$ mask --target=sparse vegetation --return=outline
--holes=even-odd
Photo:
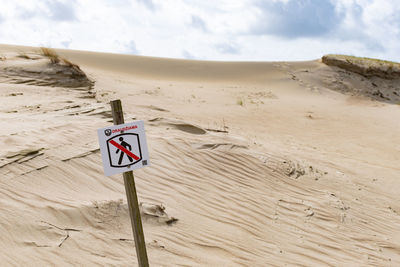
[[[343,55],[330,54],[322,57],[322,62],[328,65],[339,67],[346,70],[360,74],[366,77],[370,77],[374,76],[386,79],[391,79],[400,78],[400,63],[389,61],[377,59],[362,57],[357,57],[353,56]]]
[[[59,56],[54,50],[49,48],[41,47],[41,51],[42,55],[50,59],[51,63],[55,64],[59,64],[61,62],[65,65],[76,70],[81,71],[80,67],[76,64],[75,64],[68,60]],[[21,54],[20,58],[21,57],[28,58],[31,58],[25,54]]]
[[[39,48],[41,49],[42,55],[48,58],[52,64],[58,64],[60,62],[60,58],[58,54],[52,49],[43,47]]]
[[[78,65],[58,55],[57,52],[49,48],[42,48],[34,53],[28,53],[21,50],[19,52],[15,57],[22,58],[28,60],[39,60],[38,64],[26,66],[22,65],[17,67],[4,67],[0,73],[0,77],[8,78],[13,76],[11,83],[44,86],[54,86],[72,88],[88,87],[87,95],[81,97],[90,98],[95,98],[95,93],[90,89],[92,89],[94,82],[89,79],[86,74],[82,71]],[[4,57],[0,57],[2,61]]]
[[[73,70],[73,76],[86,76],[77,64],[73,63],[70,61],[66,59],[59,56],[54,50],[49,48],[41,47],[41,49],[42,55],[48,58],[52,64],[58,64],[66,66]]]
[[[226,125],[224,118],[223,119],[223,132],[227,132],[227,131],[229,127],[227,126]]]
[[[396,66],[400,67],[400,63],[395,62],[391,61],[384,60],[372,58],[364,57],[359,57],[347,55],[334,54],[330,54],[325,56],[330,56],[344,59],[351,62],[352,61],[362,61],[363,63],[372,64],[377,64],[391,66]]]
[[[62,60],[65,65],[78,71],[81,71],[80,67],[78,65],[73,63],[66,59],[62,58]]]
[[[243,106],[244,106],[244,101],[242,99],[238,99],[237,102],[238,105]]]

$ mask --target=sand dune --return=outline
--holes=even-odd
[[[60,55],[79,65],[88,77],[77,83],[68,67],[52,65],[33,48],[2,45],[0,49],[0,92],[1,109],[0,152],[0,232],[1,266],[137,266],[122,176],[104,177],[95,129],[111,125],[109,101],[118,98],[122,100],[126,121],[141,119],[145,122],[152,166],[134,172],[142,214],[150,266],[400,266],[400,205],[398,192],[400,187],[400,109],[398,96],[400,81],[373,77],[368,78],[318,61],[298,62],[205,62],[154,58],[75,51],[57,50]],[[372,94],[378,89],[384,97]],[[21,51],[30,57],[21,57]]]

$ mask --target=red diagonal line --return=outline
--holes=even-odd
[[[136,160],[139,160],[140,158],[128,150],[126,149],[122,146],[113,140],[109,141],[109,143],[110,143],[119,149],[124,152],[128,155]]]

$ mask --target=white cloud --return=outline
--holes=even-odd
[[[221,43],[216,45],[217,51],[222,54],[238,54],[240,53],[240,49],[236,43],[228,42],[226,43]]]
[[[191,21],[190,25],[195,28],[200,29],[204,31],[207,31],[207,27],[206,24],[202,18],[198,16],[194,15],[192,15],[191,20]]]
[[[138,0],[138,2],[139,2],[145,5],[145,6],[151,10],[155,10],[155,6],[152,0]]]
[[[152,56],[217,60],[255,60],[259,61],[278,60],[302,60],[318,58],[327,53],[341,53],[382,58],[390,60],[400,61],[400,9],[395,0],[325,0],[321,1],[309,0],[272,0],[268,2],[259,0],[244,0],[238,1],[220,0],[216,1],[182,0],[163,1],[159,0],[100,0],[96,1],[74,0],[48,0],[26,1],[2,0],[2,7],[0,11],[0,41],[4,43],[38,46],[46,46],[119,53],[128,53]]]
[[[317,1],[305,0],[303,1],[272,1],[256,1],[256,5],[260,10],[261,15],[252,30],[256,34],[270,34],[286,38],[311,37],[316,37],[329,34],[339,25],[342,19],[342,12],[336,10],[334,4],[329,0],[321,0]]]

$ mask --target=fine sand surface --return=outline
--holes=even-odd
[[[142,216],[150,266],[400,266],[400,98],[400,81],[363,76],[315,61],[299,62],[204,62],[61,50],[56,50],[61,56],[79,65],[90,81],[84,76],[77,83],[74,74],[67,66],[50,64],[35,48],[1,45],[0,50],[0,249],[0,266],[137,266],[137,262],[123,183],[122,175],[104,177],[96,130],[111,125],[109,100],[121,99],[127,122],[136,119],[144,120],[152,166],[134,171],[139,200],[142,204]]]

